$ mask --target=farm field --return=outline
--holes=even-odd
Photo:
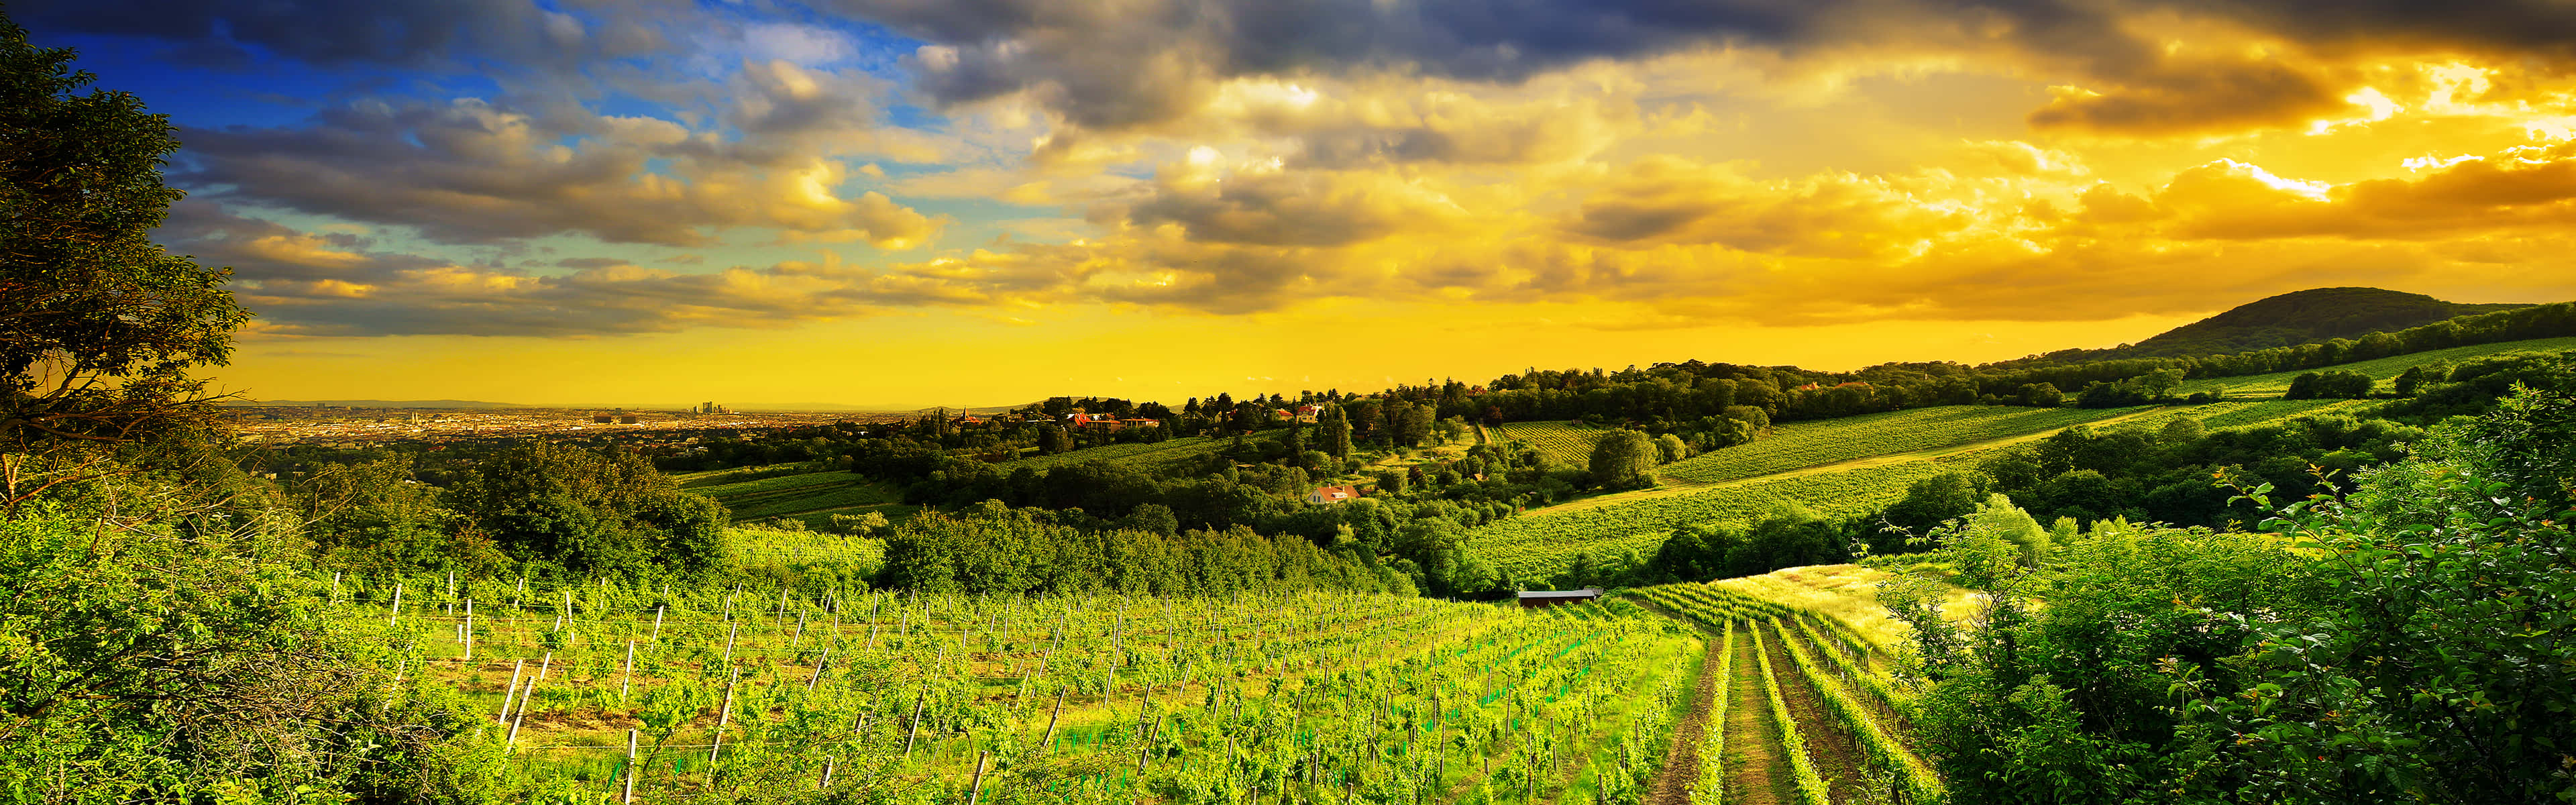
[[[1505,441],[1517,441],[1545,456],[1549,467],[1583,468],[1588,466],[1595,443],[1606,430],[1569,421],[1532,421],[1509,423],[1491,428],[1493,438]]]
[[[2150,408],[2095,409],[1980,406],[1938,406],[1827,420],[1791,422],[1777,425],[1762,440],[1717,450],[1662,467],[1660,474],[1670,479],[1690,483],[1720,483],[1867,457],[1954,447],[2016,436],[2045,433],[2073,425],[2136,415]]]
[[[2353,371],[2360,372],[2384,383],[2414,366],[2437,362],[2455,362],[2467,359],[2520,351],[2559,351],[2576,349],[2576,336],[2458,347],[2414,353],[2313,369],[2224,378],[2212,378],[2188,381],[2177,388],[2178,395],[2199,392],[2223,393],[2229,396],[2278,396],[2286,391],[2293,378],[2309,371]]]
[[[1627,597],[1696,627],[1719,645],[1714,692],[1692,723],[1699,733],[1680,736],[1692,745],[1696,771],[1687,782],[1687,802],[1764,802],[1832,805],[1836,803],[1944,801],[1947,788],[1911,741],[1903,714],[1909,710],[1914,683],[1901,677],[1888,646],[1872,640],[1841,619],[1805,607],[1731,589],[1720,584],[1672,584],[1629,591]]]
[[[438,578],[334,580],[330,611],[383,649],[382,662],[409,680],[455,687],[517,766],[571,798],[667,801],[768,790],[901,791],[939,802],[1238,802],[1252,797],[1457,803],[1634,801],[1657,770],[1704,653],[1698,633],[1626,603],[1542,611],[1404,597],[1307,593],[1182,600],[1118,596],[970,597],[827,588],[628,589],[613,583],[540,590],[499,582],[455,584]]]
[[[1031,453],[1025,457],[996,465],[1006,472],[1023,467],[1040,470],[1098,461],[1106,461],[1152,471],[1201,456],[1231,444],[1230,440],[1211,437],[1182,437],[1154,443],[1130,443],[1106,445],[1084,448],[1050,456]]]
[[[1668,465],[1675,468],[1711,459],[1683,470],[1702,477],[1724,477],[1736,471],[1722,459],[1732,451],[1754,448],[1752,463],[1769,471],[1711,483],[1671,479],[1662,487],[1584,498],[1478,527],[1469,533],[1469,547],[1518,579],[1544,579],[1564,570],[1579,554],[1601,559],[1629,554],[1649,555],[1675,527],[1696,523],[1749,521],[1790,502],[1827,516],[1859,514],[1900,499],[1911,482],[1936,474],[1978,452],[2038,438],[2071,425],[2137,421],[2154,427],[2165,412],[2186,416],[2205,408],[2052,409],[1946,406],[1858,417],[1781,425],[1788,434]],[[1942,434],[1922,448],[1926,428]]]
[[[882,511],[892,520],[910,512],[910,507],[899,506],[897,494],[853,472],[835,471],[787,475],[691,488],[693,492],[708,495],[731,510],[737,523],[783,517],[807,521],[809,525],[825,522],[831,514],[855,514],[866,511]]]
[[[1859,514],[1901,498],[1911,482],[1949,469],[1945,460],[1917,459],[1864,468],[1775,478],[1760,478],[1595,506],[1562,506],[1509,518],[1474,529],[1467,538],[1470,548],[1519,580],[1542,579],[1562,571],[1580,553],[1599,559],[1629,553],[1650,554],[1674,528],[1693,523],[1750,521],[1785,503],[1794,503],[1828,516]]]
[[[2183,409],[2181,413],[2200,421],[2208,428],[2238,427],[2291,419],[2302,416],[2342,413],[2351,414],[2380,403],[2372,400],[2266,400],[2254,401],[2220,402]]]

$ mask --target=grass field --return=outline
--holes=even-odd
[[[1113,444],[1074,450],[1051,456],[1031,454],[1026,457],[996,465],[1006,472],[1022,467],[1043,470],[1095,461],[1105,461],[1136,468],[1151,473],[1157,473],[1176,465],[1199,458],[1231,445],[1231,438],[1199,437],[1183,437],[1156,443]]]
[[[835,471],[798,474],[697,487],[690,490],[708,495],[731,510],[736,522],[791,517],[815,526],[827,521],[830,515],[880,511],[893,520],[910,513],[910,507],[898,506],[899,495],[852,472]]]
[[[1944,471],[1952,466],[1945,460],[1920,459],[1844,471],[1775,478],[1759,478],[1602,505],[1560,507],[1513,517],[1477,528],[1469,533],[1469,547],[1521,580],[1543,578],[1561,572],[1579,552],[1601,559],[1631,552],[1649,556],[1673,528],[1688,524],[1749,522],[1785,503],[1794,503],[1829,517],[1858,514],[1900,499],[1911,482]]]
[[[2312,371],[2358,371],[2384,383],[2414,366],[2437,362],[2457,362],[2467,359],[2520,351],[2560,351],[2576,349],[2576,337],[2560,337],[2441,349],[2314,369],[2245,376],[2187,381],[2175,393],[2221,392],[2230,397],[2276,397],[2285,392],[2295,376]]]
[[[2116,418],[2148,410],[2144,408],[2107,409],[2029,408],[1985,406],[1940,406],[1834,419],[1779,424],[1764,438],[1748,444],[1717,450],[1663,467],[1660,474],[1674,480],[1696,483],[1718,483],[1762,476],[1800,468],[1883,455],[1951,447],[2060,429],[2071,425]]]
[[[1609,430],[1570,422],[1531,421],[1510,423],[1492,428],[1494,438],[1517,442],[1544,455],[1550,468],[1569,468],[1588,468],[1595,442]]]

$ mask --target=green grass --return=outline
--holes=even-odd
[[[2300,416],[2342,412],[2379,404],[2369,400],[2269,400],[2265,401],[2224,402],[2181,409],[2179,414],[2200,420],[2208,428],[2239,427],[2289,419]],[[2167,419],[2158,417],[2145,422],[2151,426],[2161,426]]]
[[[1985,406],[1941,406],[1834,419],[1783,423],[1754,443],[1721,449],[1666,466],[1660,474],[1687,482],[1715,483],[1745,479],[1801,468],[1890,454],[1942,448],[2057,430],[2068,426],[2135,413],[2143,409],[2024,408]]]
[[[697,490],[724,504],[738,521],[896,503],[896,493],[871,483],[855,472],[837,471],[791,475],[703,487]]]
[[[1917,460],[1859,469],[1713,487],[1700,491],[1513,517],[1470,531],[1470,548],[1523,581],[1560,573],[1579,552],[1599,559],[1632,551],[1648,557],[1674,528],[1700,523],[1749,523],[1784,503],[1796,503],[1825,516],[1850,516],[1873,510],[1901,498],[1912,482],[1952,468],[1946,461]]]
[[[2560,337],[2441,349],[2326,367],[2236,377],[2216,378],[2189,381],[2178,388],[2177,393],[2222,392],[2229,396],[2277,396],[2285,392],[2294,377],[2310,371],[2358,371],[2384,383],[2414,366],[2438,362],[2457,362],[2474,358],[2519,351],[2556,351],[2576,349],[2576,337]]]
[[[1200,437],[1183,437],[1156,443],[1126,443],[1084,448],[1050,456],[1031,454],[1026,457],[996,465],[1006,472],[1022,467],[1044,470],[1096,461],[1107,461],[1152,472],[1189,461],[1228,446],[1232,443],[1230,438]]]
[[[1588,468],[1595,442],[1610,429],[1587,426],[1569,421],[1533,421],[1512,423],[1491,428],[1495,438],[1520,442],[1525,448],[1536,450],[1545,456],[1549,467]]]

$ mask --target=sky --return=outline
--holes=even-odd
[[[2313,287],[2372,286],[2473,303],[2576,300],[2576,6],[2545,0],[2472,3],[2172,0],[709,0],[38,0],[5,9],[38,46],[73,47],[103,88],[132,92],[179,129],[168,180],[188,192],[155,237],[172,251],[233,270],[232,292],[255,316],[216,385],[255,399],[471,399],[521,403],[1005,405],[1065,394],[1157,399],[1484,379],[1522,370],[1704,361],[1846,369],[1888,361],[1986,361],[2129,342],[2261,297]]]

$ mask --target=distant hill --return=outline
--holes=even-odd
[[[2530,307],[2526,304],[2471,304],[2448,302],[2424,295],[2361,287],[2340,287],[2304,290],[2261,299],[2122,348],[2101,351],[2099,358],[2170,357],[2228,354],[2395,331],[2461,316]]]

